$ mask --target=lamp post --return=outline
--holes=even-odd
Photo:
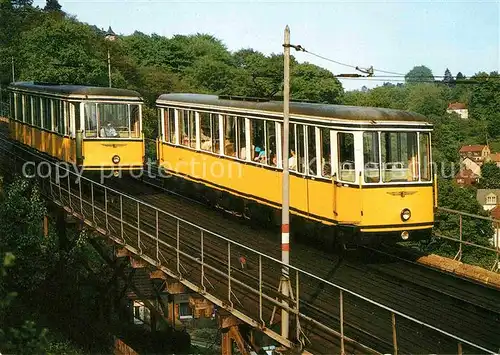
[[[111,66],[110,55],[109,44],[107,47],[107,53],[108,69],[108,73],[109,87],[112,87],[111,72]],[[116,35],[111,28],[110,26],[108,29],[108,30],[105,35],[105,40],[108,41],[113,41],[116,39]]]

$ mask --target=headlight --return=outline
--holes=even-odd
[[[405,222],[409,220],[411,216],[411,213],[409,209],[406,208],[402,210],[401,215],[401,219]]]
[[[120,157],[118,155],[114,155],[112,158],[112,162],[115,164],[118,164],[120,161]]]

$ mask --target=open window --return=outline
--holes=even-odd
[[[338,150],[338,163],[339,179],[342,181],[354,183],[356,181],[355,164],[354,136],[352,133],[348,133],[338,132],[337,134]]]
[[[379,149],[379,132],[363,132],[363,147],[364,169],[364,183],[380,183],[380,172]]]

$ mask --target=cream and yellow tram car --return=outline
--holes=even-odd
[[[397,240],[418,239],[427,236],[434,223],[435,188],[431,168],[431,126],[422,115],[391,109],[291,102],[290,107],[289,161],[290,171],[290,212],[307,219],[339,227],[335,229],[357,236],[360,242],[393,237]],[[161,116],[161,137],[158,143],[160,165],[170,173],[191,181],[237,196],[247,202],[269,205],[279,210],[282,202],[282,146],[283,102],[262,101],[194,94],[163,94],[156,100]]]
[[[59,160],[79,167],[87,171],[97,170],[112,171],[116,174],[123,170],[142,169],[144,158],[144,140],[142,136],[142,107],[143,101],[139,93],[125,89],[26,82],[17,82],[9,85],[11,109],[10,129],[11,138]]]

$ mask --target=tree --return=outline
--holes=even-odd
[[[61,6],[58,1],[59,0],[46,0],[46,4],[44,8],[45,11],[61,11]]]
[[[425,82],[434,81],[434,77],[431,70],[427,67],[423,65],[419,66],[416,66],[405,75],[405,82],[409,84],[421,82]]]
[[[444,74],[443,82],[449,85],[453,83],[454,80],[452,75],[449,69],[447,67]]]
[[[481,166],[481,177],[479,181],[479,187],[485,189],[500,189],[500,169],[493,160],[485,163]]]
[[[456,76],[456,80],[461,80],[465,79],[465,76],[460,72],[458,72]]]
[[[307,100],[311,100],[324,103],[340,103],[343,93],[343,89],[341,84],[330,71],[309,63],[295,64],[291,71],[290,95],[292,99]]]

